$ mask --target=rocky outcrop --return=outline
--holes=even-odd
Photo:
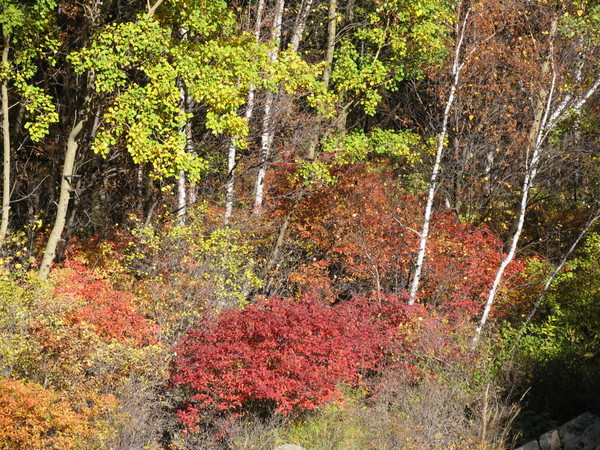
[[[585,413],[559,427],[544,434],[536,441],[531,441],[515,450],[572,450],[576,449],[589,450],[600,450],[600,416],[589,413]]]

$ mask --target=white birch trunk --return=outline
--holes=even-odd
[[[180,227],[184,225],[187,212],[188,202],[188,189],[185,171],[184,170],[180,170],[178,178],[177,189],[178,194],[177,213],[177,223]],[[180,78],[177,82],[180,93],[180,103],[181,107],[185,113],[189,113],[191,109],[190,99],[186,87]],[[182,150],[182,153],[188,153],[193,152],[192,139],[193,138],[191,124],[188,119],[181,130],[185,136],[185,143]],[[181,27],[181,39],[184,41],[188,39],[188,32],[185,27]],[[194,188],[190,186],[189,188],[190,192],[196,192]]]
[[[266,174],[266,170],[270,153],[272,141],[271,118],[271,110],[274,96],[272,92],[267,92],[265,101],[263,121],[262,125],[261,144],[260,163],[257,175],[255,187],[255,199],[253,213],[258,215],[261,211],[264,200],[264,181]]]
[[[232,142],[231,142],[228,149],[228,176],[226,190],[226,202],[224,218],[224,224],[229,225],[232,214],[235,194],[234,187],[235,189],[235,173],[237,149],[236,145]],[[255,87],[251,85],[247,96],[245,116],[244,116],[247,123],[249,123],[253,115],[255,100]]]
[[[187,211],[186,184],[186,180],[185,171],[181,170],[180,169],[177,186],[178,193],[177,216],[177,224],[182,227],[185,223],[185,218]]]
[[[297,51],[299,47],[305,27],[308,16],[313,6],[314,0],[303,0],[300,7],[293,29],[289,48],[294,51]]]
[[[188,205],[195,203],[195,188],[192,186],[188,186],[185,171],[181,170],[180,169],[177,186],[178,197],[177,212],[177,223],[181,226],[185,224],[185,220]],[[185,143],[182,152],[185,153],[189,153],[193,152],[192,140],[193,138],[191,124],[188,120],[181,131],[185,134]],[[181,95],[181,103],[183,110],[187,113],[190,109],[190,99],[185,88],[182,84],[179,86]]]
[[[231,142],[228,149],[228,166],[226,192],[226,201],[224,217],[224,224],[229,225],[233,212],[233,208],[235,197],[235,170],[236,164],[237,148],[235,144]],[[246,102],[245,121],[249,124],[253,116],[253,112],[255,103],[255,86],[250,86]],[[255,38],[258,43],[260,39],[260,33],[262,22],[262,16],[264,8],[264,0],[260,0],[257,6],[257,13],[254,30]]]
[[[531,187],[534,180],[537,174],[539,158],[541,149],[537,145],[534,149],[532,156],[531,168],[526,172],[520,202],[518,220],[516,230],[514,236],[512,236],[510,246],[497,272],[492,286],[488,294],[485,307],[479,324],[476,329],[472,344],[475,347],[480,337],[483,328],[487,320],[496,296],[501,284],[505,270],[514,258],[520,236],[522,232],[527,204]]]
[[[255,197],[253,213],[257,214],[261,212],[264,200],[264,180],[266,173],[267,166],[270,155],[273,138],[272,119],[272,109],[274,98],[274,93],[269,90],[266,95],[262,125],[261,144],[260,161],[255,186]],[[279,48],[281,37],[281,29],[284,6],[284,0],[277,0],[272,28],[272,33],[271,37],[274,47],[270,54],[270,60],[273,62],[277,61],[279,53]]]
[[[552,102],[556,77],[554,72],[550,90],[546,95],[545,103],[539,102],[535,110],[535,116],[530,133],[529,142],[530,149],[528,149],[527,154],[526,167],[515,230],[513,235],[509,237],[508,245],[505,256],[498,269],[491,288],[488,294],[485,306],[479,324],[476,329],[472,342],[472,347],[476,346],[490,313],[503,278],[505,270],[514,258],[520,237],[522,233],[530,191],[539,169],[539,165],[542,154],[542,146],[543,140]]]
[[[0,248],[3,244],[7,233],[8,228],[10,204],[10,163],[11,151],[10,132],[8,88],[6,82],[1,86],[2,102],[2,108],[3,120],[2,124],[3,136],[3,184],[2,207],[2,214],[0,226]],[[2,65],[5,66],[8,64],[9,49],[9,36],[4,34],[4,44],[2,56]]]
[[[410,305],[414,304],[417,296],[427,248],[431,219],[433,211],[433,204],[438,185],[442,159],[447,135],[448,123],[451,109],[453,104],[460,79],[461,72],[469,56],[461,63],[459,62],[466,30],[467,22],[469,15],[469,11],[467,11],[461,25],[457,23],[457,33],[458,39],[455,50],[452,70],[453,80],[445,107],[442,126],[438,141],[436,153],[428,194],[424,215],[423,227],[420,235],[419,249],[415,266],[415,269],[411,285],[408,303]]]
[[[579,112],[600,86],[600,78],[595,80],[590,88],[573,103],[573,94],[567,94],[563,100],[556,107],[552,112],[552,106],[556,80],[556,71],[552,67],[553,73],[551,85],[545,103],[536,108],[536,114],[530,135],[530,148],[534,149],[528,157],[519,208],[519,212],[516,230],[514,234],[510,239],[510,246],[498,270],[492,286],[488,294],[486,304],[479,323],[472,340],[472,348],[476,346],[489,316],[506,269],[514,257],[523,228],[529,194],[534,181],[539,169],[539,165],[542,157],[543,144],[548,135],[560,121],[566,117],[569,110],[568,105],[572,105],[571,111]],[[542,71],[547,73],[553,58],[553,50],[551,46],[549,58],[544,64]],[[550,33],[552,40],[556,33],[558,22],[556,18],[552,23]]]
[[[226,200],[224,216],[224,224],[229,225],[233,211],[233,206],[235,198],[235,172],[237,149],[234,143],[230,143],[228,150],[227,180],[226,189]]]

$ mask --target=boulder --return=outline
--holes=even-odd
[[[585,413],[559,427],[544,434],[536,441],[531,441],[515,450],[573,450],[577,449],[588,450],[600,450],[600,416],[589,413]]]
[[[600,421],[600,417],[590,413],[585,413],[560,427],[559,432],[561,440],[565,448],[582,449],[600,449],[600,434],[597,433],[599,429]]]

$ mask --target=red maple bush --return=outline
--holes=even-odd
[[[315,409],[322,404],[341,399],[340,384],[353,385],[360,383],[365,375],[377,370],[398,332],[398,326],[409,321],[408,309],[398,302],[384,307],[377,302],[349,301],[332,306],[306,295],[301,301],[294,301],[275,297],[253,304],[242,310],[233,309],[224,311],[210,322],[207,318],[198,329],[189,330],[176,347],[175,372],[171,379],[173,386],[185,386],[193,392],[191,399],[178,413],[179,419],[192,430],[205,412],[241,413],[261,406],[285,414],[295,411]]]
[[[288,279],[300,292],[308,290],[322,292],[327,300],[332,301],[355,294],[367,294],[378,290],[386,294],[398,292],[407,287],[410,280],[411,249],[417,248],[418,244],[415,232],[408,230],[417,226],[417,219],[421,206],[416,199],[401,192],[395,187],[390,173],[383,171],[370,171],[360,167],[342,167],[333,173],[341,180],[333,186],[316,190],[306,197],[298,206],[290,234],[309,252],[305,262],[293,270]]]
[[[460,224],[453,212],[448,211],[435,215],[420,293],[420,299],[434,306],[440,306],[443,311],[449,312],[453,315],[472,317],[479,314],[482,308],[504,256],[502,248],[504,242],[485,225]],[[521,259],[514,259],[505,272],[503,286],[508,290],[513,289],[522,279],[518,276],[525,266],[525,261]]]
[[[107,341],[130,342],[137,346],[156,343],[158,327],[147,319],[138,311],[135,296],[128,292],[115,290],[107,280],[103,279],[81,262],[76,260],[69,260],[63,269],[55,271],[54,282],[55,286],[54,298],[62,299],[72,305],[69,319],[74,323],[84,322],[93,326],[97,334]]]

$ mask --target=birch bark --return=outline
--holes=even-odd
[[[262,123],[261,146],[259,167],[255,185],[255,199],[254,203],[253,214],[258,214],[261,212],[264,200],[264,182],[268,161],[270,157],[271,150],[274,133],[272,126],[272,111],[275,94],[269,90],[266,94],[263,119]],[[271,63],[277,61],[279,54],[279,49],[281,37],[282,19],[285,1],[284,0],[277,0],[271,32],[271,39],[274,46],[270,54]]]
[[[228,150],[228,170],[226,190],[226,203],[224,217],[224,224],[229,225],[233,211],[233,207],[235,198],[235,173],[237,150],[235,143],[230,142]],[[247,96],[246,103],[246,108],[244,116],[248,125],[253,116],[255,101],[255,86],[250,86]],[[265,0],[259,0],[254,28],[254,33],[257,43],[260,39],[260,32],[262,24],[262,17],[264,9]]]
[[[185,171],[180,170],[178,178],[177,189],[178,195],[177,218],[177,223],[181,226],[185,224],[185,216],[186,218],[188,204],[192,203],[191,198],[188,202],[188,189]],[[188,120],[183,127],[182,130],[186,137],[184,148],[181,150],[185,153],[192,152],[192,131],[191,124]],[[190,99],[185,87],[182,83],[179,86],[181,94],[181,107],[186,113],[190,112]],[[190,192],[193,192],[193,187],[189,187]],[[187,33],[184,32],[184,38]]]
[[[579,97],[575,99],[573,93],[568,93],[560,103],[553,108],[557,75],[554,65],[554,52],[553,43],[558,27],[558,18],[555,17],[551,23],[549,32],[551,45],[548,56],[542,67],[542,73],[548,73],[552,71],[552,80],[548,89],[542,91],[538,97],[534,109],[534,119],[529,136],[529,147],[527,154],[525,172],[514,234],[510,236],[505,247],[506,254],[498,269],[492,286],[488,294],[485,307],[471,343],[473,348],[477,345],[494,303],[503,278],[504,273],[507,267],[514,258],[523,229],[529,195],[544,155],[543,145],[550,132],[567,116],[569,111],[579,112],[600,86],[600,78],[596,79],[594,83]]]
[[[468,54],[462,63],[460,61],[469,15],[469,10],[467,10],[462,21],[457,22],[457,41],[454,53],[452,69],[452,84],[448,96],[444,112],[442,125],[438,140],[435,159],[430,182],[425,210],[422,230],[419,234],[419,248],[413,278],[411,284],[408,304],[412,305],[416,300],[425,259],[429,237],[429,233],[433,209],[433,203],[439,183],[439,178],[442,158],[444,151],[448,129],[449,116],[454,102],[456,93],[460,80],[461,72],[473,51]],[[460,3],[457,10],[460,12]]]

